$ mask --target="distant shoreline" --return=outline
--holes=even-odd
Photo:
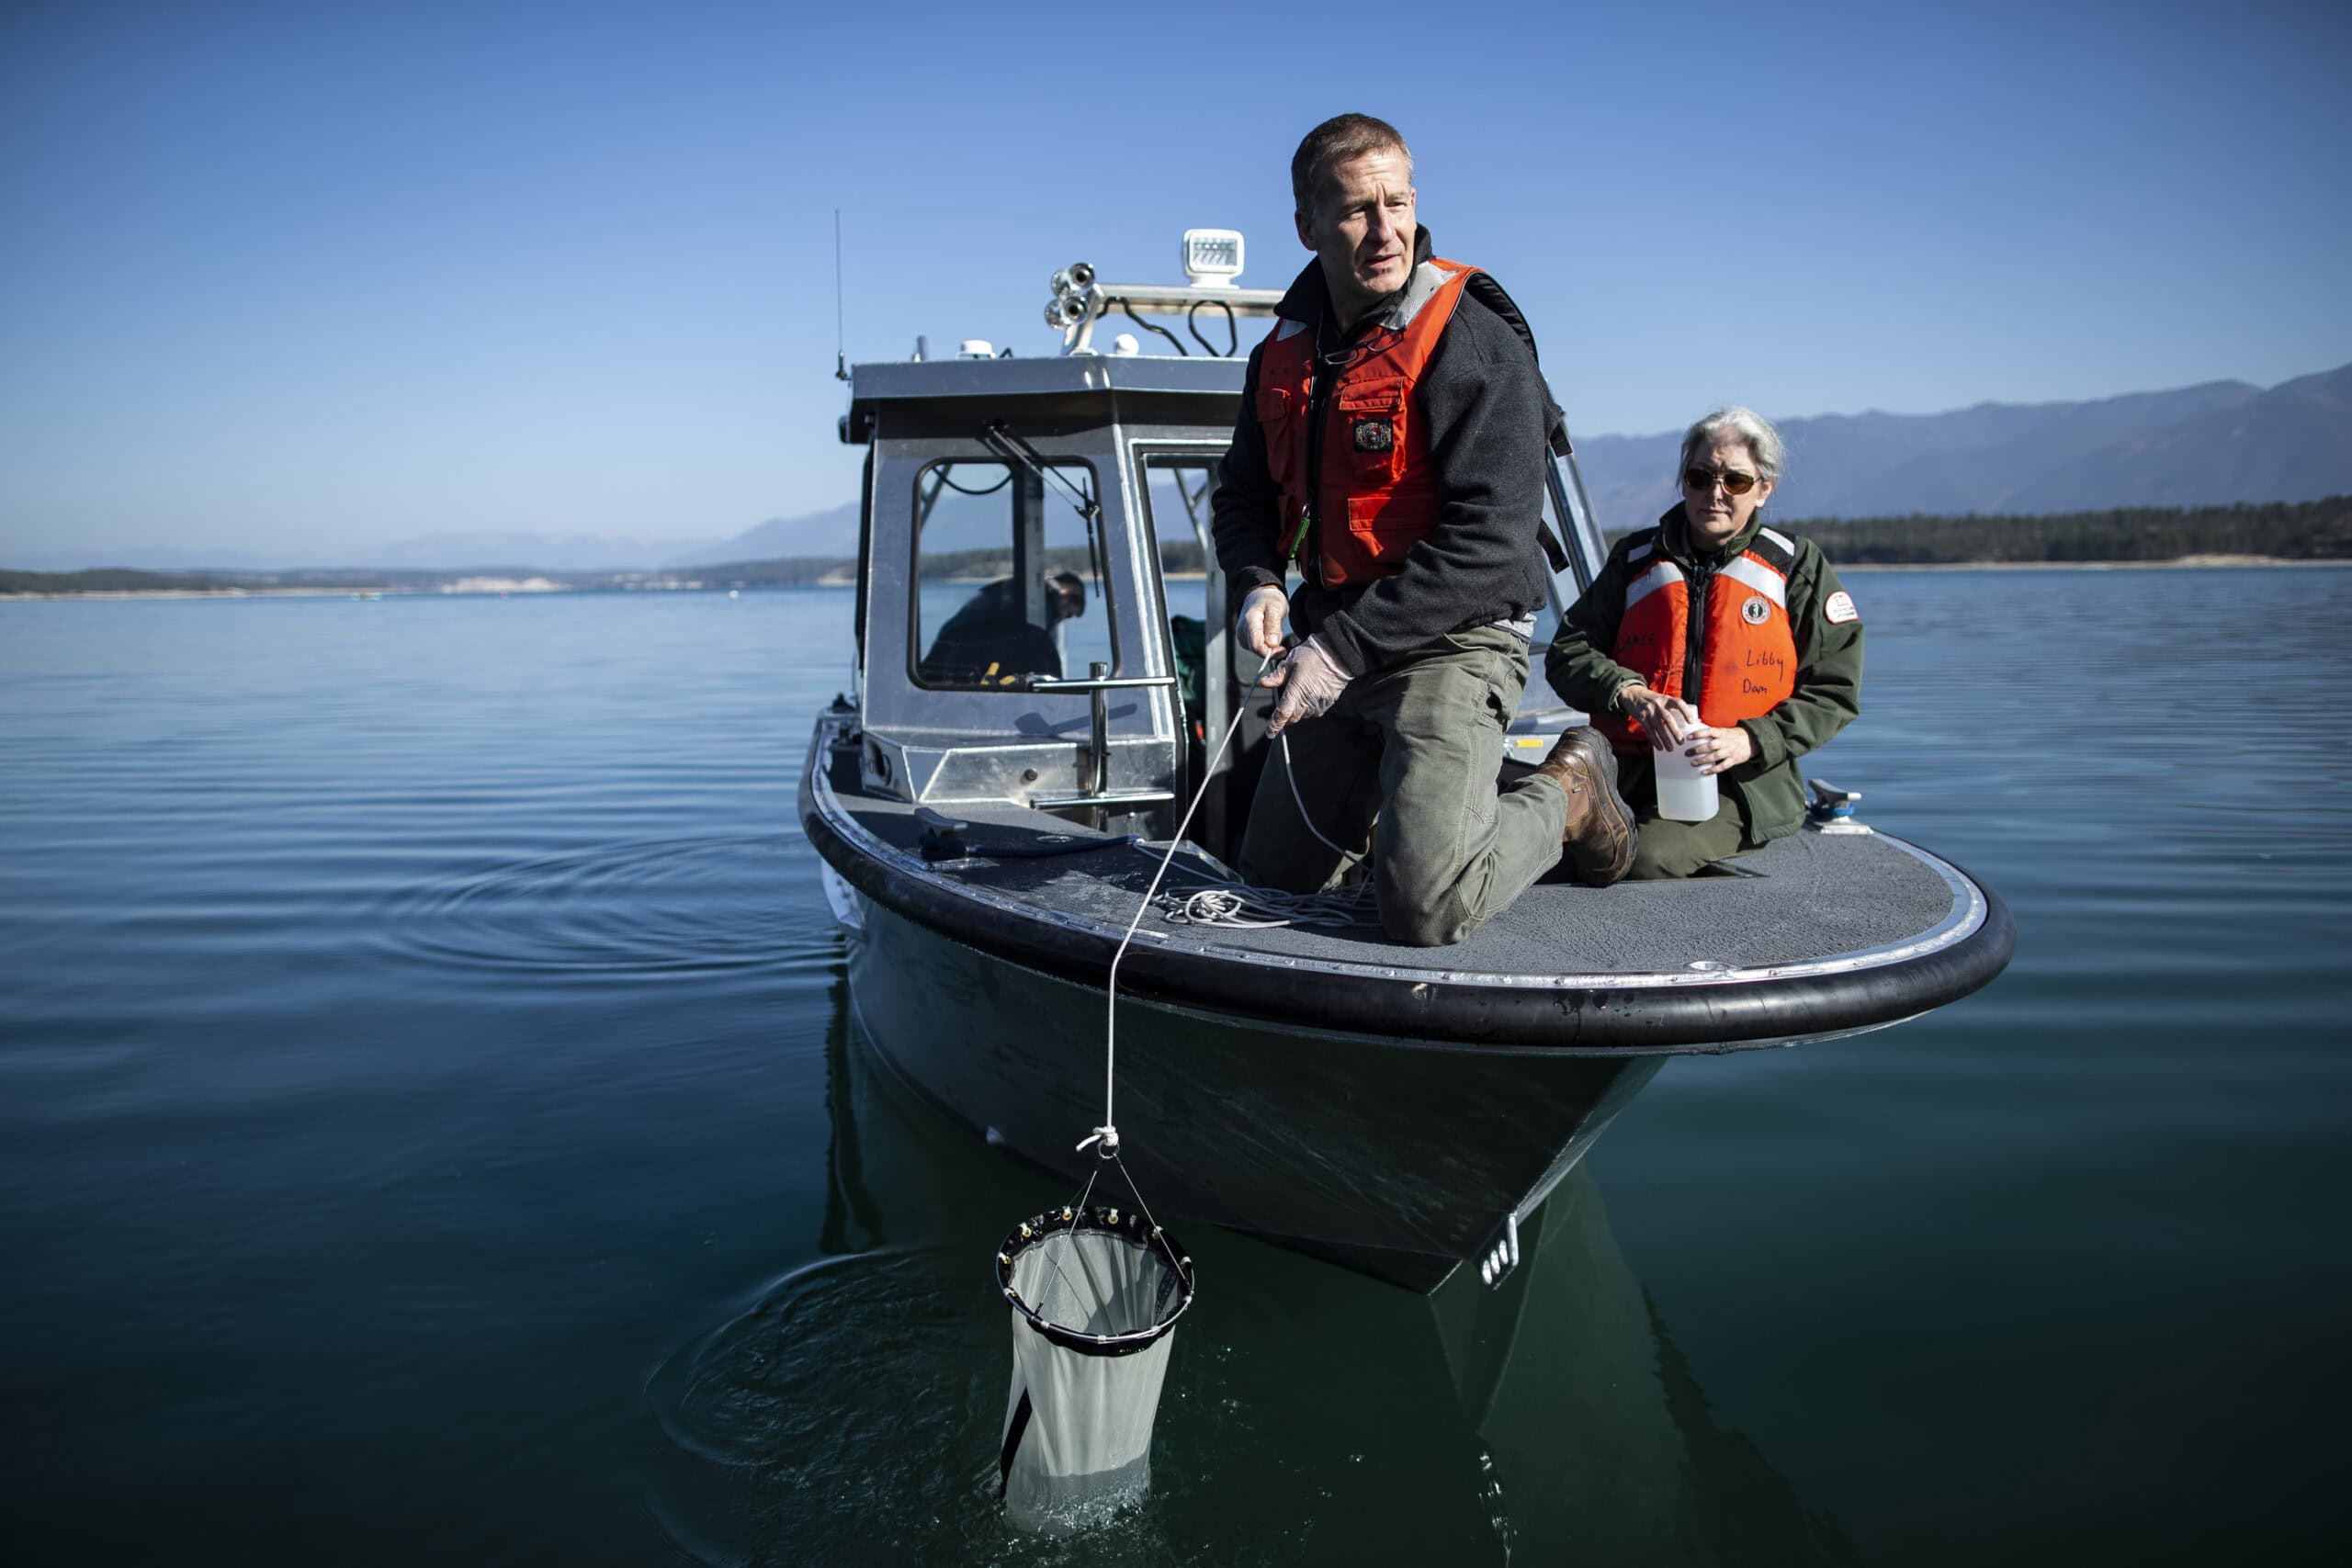
[[[28,602],[183,600],[291,598],[357,600],[603,596],[623,597],[775,591],[777,587],[839,589],[854,587],[853,580],[830,577],[803,583],[730,586],[723,583],[653,588],[522,586],[468,588],[387,588],[358,591],[313,587],[55,591],[0,592],[0,604]],[[2260,568],[2336,569],[2352,567],[2352,558],[2299,558],[2211,554],[2188,556],[2170,560],[1881,562],[1832,563],[1840,574],[1885,572],[2096,571],[2256,569]],[[1204,575],[1198,572],[1165,572],[1164,581],[1200,581]],[[986,580],[953,579],[955,584]]]
[[[1891,571],[1993,571],[2007,570],[2088,571],[2194,569],[2290,568],[2352,568],[2352,558],[2304,558],[2236,555],[2210,554],[2187,556],[2168,560],[2019,561],[1989,560],[1953,562],[1831,562],[1840,575],[1857,572]]]

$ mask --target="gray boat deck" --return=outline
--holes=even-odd
[[[1586,888],[1556,872],[1459,944],[1422,949],[1392,942],[1374,923],[1342,930],[1295,926],[1247,931],[1173,921],[1158,907],[1141,922],[1137,941],[1203,948],[1321,969],[1355,965],[1468,976],[1693,976],[1721,971],[1780,971],[1898,949],[1964,919],[1973,892],[1966,881],[1924,852],[1884,835],[1832,835],[1804,831],[1730,863],[1730,872],[1675,882]],[[1124,931],[1157,865],[1159,854],[1055,817],[1010,804],[933,807],[939,814],[966,823],[968,855],[923,867],[933,877],[1057,915]],[[842,807],[867,834],[898,850],[918,852],[924,830],[909,803],[854,794],[854,774],[834,770],[831,781]],[[1046,858],[991,858],[990,850],[1022,852],[1060,840],[1103,843],[1103,848]],[[1161,889],[1182,893],[1210,885],[1180,856]]]

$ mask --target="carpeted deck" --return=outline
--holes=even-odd
[[[1702,968],[1757,969],[1804,964],[1905,942],[1941,926],[1956,913],[1956,891],[1936,867],[1891,838],[1799,833],[1731,863],[1739,874],[1593,889],[1565,881],[1540,883],[1506,912],[1455,945],[1421,949],[1395,943],[1372,925],[1342,931],[1298,927],[1242,931],[1172,922],[1156,908],[1140,928],[1166,940],[1284,957],[1313,964],[1363,964],[1464,974],[1658,974]],[[1158,854],[1058,818],[1007,804],[934,808],[967,825],[968,856],[931,865],[933,874],[1124,930],[1156,866]],[[923,835],[911,805],[842,793],[842,801],[861,826],[885,842],[913,852]],[[990,850],[1029,850],[1061,840],[1104,843],[1103,848],[1049,858],[990,858]],[[1179,858],[1162,890],[1186,891],[1208,885]]]

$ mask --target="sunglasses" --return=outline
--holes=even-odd
[[[1746,494],[1758,483],[1757,475],[1736,470],[1714,470],[1694,466],[1684,470],[1682,479],[1686,488],[1702,493],[1710,491],[1719,480],[1727,494],[1736,497]]]

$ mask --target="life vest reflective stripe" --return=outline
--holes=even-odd
[[[1429,456],[1428,436],[1414,392],[1476,268],[1439,258],[1419,264],[1404,289],[1329,384],[1319,443],[1320,476],[1307,475],[1317,336],[1308,323],[1284,319],[1268,338],[1261,357],[1255,412],[1264,435],[1270,475],[1281,492],[1276,547],[1290,559],[1302,551],[1311,491],[1322,582],[1333,588],[1396,573],[1412,546],[1432,534],[1438,521],[1438,491]]]
[[[1670,561],[1662,560],[1627,586],[1624,604],[1628,609],[1652,593],[1672,583],[1682,583],[1687,581],[1682,571]]]
[[[1697,650],[1700,718],[1710,727],[1724,727],[1768,714],[1793,693],[1797,653],[1787,605],[1787,581],[1797,554],[1792,541],[1770,529],[1760,529],[1745,551],[1704,576],[1703,618]],[[1661,694],[1686,697],[1686,673],[1692,662],[1692,585],[1689,575],[1660,552],[1653,566],[1627,582],[1612,658]],[[1641,726],[1622,716],[1603,713],[1593,719],[1620,752],[1633,754],[1649,748]],[[1656,529],[1629,542],[1626,559],[1635,563],[1656,553]]]
[[[1786,601],[1785,574],[1750,555],[1745,553],[1719,568],[1718,575],[1738,581],[1766,596],[1785,612]]]

